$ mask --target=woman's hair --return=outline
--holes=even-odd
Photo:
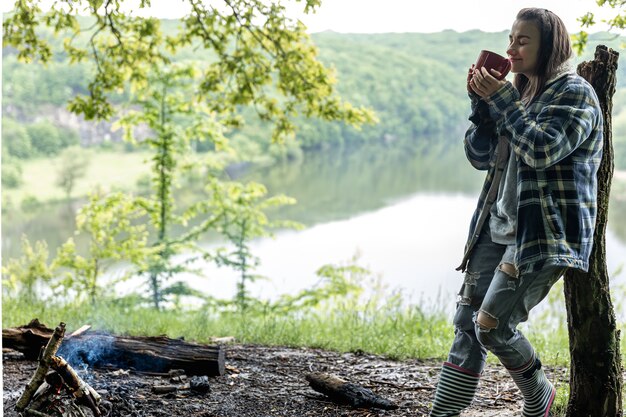
[[[514,86],[516,87],[525,101],[530,101],[541,93],[544,88],[547,81],[557,73],[572,56],[572,49],[569,35],[565,26],[561,19],[555,14],[547,9],[539,8],[523,8],[518,13],[516,19],[534,23],[540,31],[540,44],[538,54],[537,66],[535,74],[537,77],[535,83],[531,83],[529,79],[523,74],[516,74],[513,81]]]

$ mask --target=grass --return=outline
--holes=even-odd
[[[341,352],[354,351],[364,351],[397,359],[412,358],[442,358],[442,354],[447,351],[452,340],[452,328],[448,318],[441,316],[426,316],[416,307],[395,311],[355,311],[341,306],[329,311],[311,311],[307,314],[293,314],[277,315],[258,312],[244,315],[237,313],[212,313],[204,309],[170,311],[157,311],[148,307],[131,307],[112,302],[70,304],[62,306],[39,301],[31,302],[5,297],[3,301],[2,320],[4,328],[22,325],[36,317],[48,326],[53,327],[62,321],[66,323],[69,332],[85,324],[91,324],[96,328],[117,334],[140,335],[166,334],[173,338],[180,337],[202,343],[209,341],[211,337],[234,336],[238,342],[252,344],[317,347]]]
[[[453,338],[453,328],[449,317],[440,313],[426,314],[416,306],[370,309],[356,308],[350,303],[340,304],[333,308],[324,307],[302,313],[281,315],[259,312],[244,314],[229,312],[216,313],[206,309],[157,311],[149,307],[133,307],[111,301],[107,302],[58,305],[38,301],[26,303],[22,300],[4,297],[2,315],[3,328],[24,325],[36,317],[52,328],[62,321],[66,323],[69,331],[85,324],[91,324],[95,328],[117,334],[142,335],[166,334],[173,338],[180,337],[202,343],[207,342],[213,337],[233,336],[241,343],[298,347],[317,347],[341,352],[360,351],[381,355],[395,359],[417,358],[422,359],[445,359]],[[550,332],[543,331],[540,325],[537,329],[524,332],[540,353],[544,363],[554,366],[568,366],[569,362],[567,331],[561,328]],[[488,361],[493,364],[499,363],[497,358],[490,353]]]
[[[418,306],[403,306],[397,298],[374,294],[366,303],[349,293],[321,302],[317,305],[280,314],[257,308],[246,314],[206,307],[193,309],[172,309],[160,311],[125,300],[105,299],[96,303],[76,302],[63,305],[52,302],[32,301],[4,296],[2,302],[2,328],[24,325],[36,317],[51,328],[61,321],[67,323],[68,333],[85,324],[91,324],[96,329],[118,334],[137,335],[152,335],[165,334],[172,338],[183,337],[189,341],[209,343],[212,337],[234,336],[238,343],[298,347],[311,347],[343,352],[366,352],[400,360],[410,358],[444,360],[453,338],[452,318],[440,312],[425,313]],[[548,298],[546,308],[532,320],[532,324],[522,324],[523,331],[541,355],[542,361],[550,367],[555,367],[549,376],[558,390],[552,410],[554,416],[564,417],[569,397],[569,384],[561,381],[567,378],[569,362],[567,329],[562,302],[562,284],[557,284]],[[487,360],[494,365],[500,362],[491,353]],[[622,352],[626,351],[622,338]]]
[[[73,197],[86,195],[99,187],[105,190],[118,189],[134,189],[139,178],[149,173],[149,167],[145,162],[150,156],[150,152],[139,152],[125,153],[114,150],[100,150],[89,153],[89,165],[83,178],[78,179],[75,189],[72,193]],[[36,197],[40,202],[57,201],[65,198],[65,192],[56,185],[57,174],[62,159],[58,156],[49,158],[39,158],[25,161],[21,163],[23,184],[18,188],[14,189],[3,187],[2,193],[4,198],[19,206],[26,197]]]

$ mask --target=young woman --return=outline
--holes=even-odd
[[[464,144],[468,159],[475,168],[487,171],[486,180],[470,225],[470,232],[460,270],[466,272],[454,319],[455,337],[447,361],[443,365],[431,413],[432,417],[457,416],[473,399],[488,351],[497,356],[524,395],[523,417],[547,417],[554,398],[555,389],[546,377],[537,353],[516,326],[527,319],[530,310],[540,302],[568,267],[587,270],[596,218],[596,175],[602,153],[603,121],[596,94],[591,86],[567,66],[572,53],[568,32],[559,17],[546,9],[528,8],[518,12],[509,37],[508,55],[515,75],[513,83],[501,79],[499,72],[470,69],[468,87],[472,110]]]

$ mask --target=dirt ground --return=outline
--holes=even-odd
[[[255,417],[354,416],[368,417],[381,416],[426,416],[434,391],[440,365],[439,361],[422,361],[418,360],[394,361],[378,356],[356,353],[343,354],[317,349],[235,345],[226,345],[226,375],[209,379],[210,392],[201,395],[185,388],[166,394],[155,394],[152,390],[155,385],[176,385],[184,388],[184,378],[172,381],[170,375],[148,375],[126,370],[87,369],[79,373],[102,397],[106,416],[118,417],[172,416],[225,417]],[[482,378],[479,393],[472,406],[464,415],[468,417],[511,417],[520,415],[521,396],[502,367],[489,365]],[[398,410],[357,409],[329,402],[326,397],[310,388],[304,376],[311,372],[325,372],[363,386],[399,405]],[[35,362],[25,360],[20,352],[3,350],[3,394],[4,416],[18,417],[13,407],[37,366]],[[547,367],[547,373],[552,380],[566,380],[566,370]]]

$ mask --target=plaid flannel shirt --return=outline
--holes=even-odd
[[[473,123],[466,132],[464,143],[467,158],[476,169],[488,171],[478,204],[470,225],[470,232],[460,270],[465,270],[471,251],[488,216],[489,209],[494,200],[493,189],[497,189],[499,157],[503,141],[514,152],[518,162],[517,179],[517,193],[518,197],[515,266],[520,273],[535,271],[546,265],[565,266],[587,271],[592,247],[597,208],[597,171],[601,162],[603,141],[603,119],[598,99],[591,85],[576,73],[564,73],[548,82],[542,94],[526,106],[521,101],[517,90],[509,81],[485,101],[472,94],[472,114],[469,119]]]

